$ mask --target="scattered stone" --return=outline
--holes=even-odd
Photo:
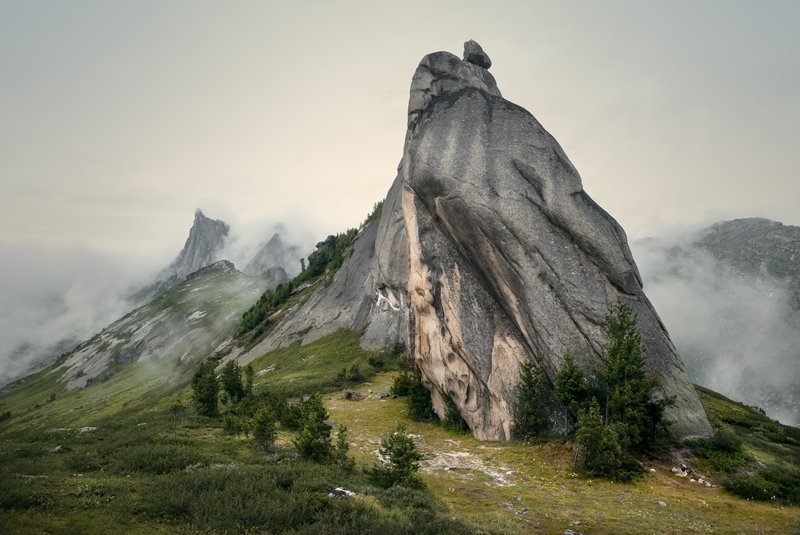
[[[708,488],[711,488],[712,486],[713,485],[709,482],[705,482],[705,486]]]
[[[650,468],[649,471],[650,473],[654,473],[657,471],[653,468]]]
[[[344,499],[347,498],[352,498],[356,496],[355,492],[345,489],[341,487],[337,487],[332,491],[328,494],[328,497]]]
[[[704,484],[705,482],[706,481],[702,478],[700,478],[696,481],[700,484]]]
[[[655,502],[657,503],[656,504],[663,507],[667,507],[668,506],[667,502],[660,500]]]
[[[689,483],[694,483],[698,482],[694,479],[692,477],[689,481],[691,482]]]
[[[473,40],[465,42],[464,47],[463,60],[488,70],[491,67],[492,63],[489,57],[478,43]]]
[[[340,399],[355,401],[361,401],[364,397],[362,393],[349,389],[345,389],[339,394]]]
[[[680,469],[676,467],[672,467],[670,471],[673,473],[677,474],[681,472],[681,470]]]
[[[522,515],[528,512],[529,510],[528,508],[524,508],[524,507],[514,513],[517,515]]]
[[[96,430],[99,428],[95,427],[87,426],[86,427],[82,427],[79,431],[79,433],[84,433],[97,431]]]
[[[391,396],[388,392],[384,391],[380,391],[376,392],[372,392],[370,397],[378,400],[387,399]]]
[[[56,447],[51,450],[51,452],[56,453],[63,451],[63,447],[61,445],[57,445]]]
[[[563,531],[562,535],[582,535],[581,532],[575,531],[571,529],[568,528]]]
[[[259,371],[255,374],[259,377],[262,377],[267,374],[275,370],[276,368],[276,364],[272,364],[266,368]]]

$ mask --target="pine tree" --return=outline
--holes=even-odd
[[[252,432],[255,444],[260,450],[268,450],[274,444],[277,434],[275,420],[275,416],[272,410],[265,406],[258,409],[252,418],[250,431]]]
[[[355,460],[349,456],[349,447],[347,427],[343,425],[338,426],[336,442],[332,452],[332,462],[345,471],[352,471],[355,466]]]
[[[539,353],[534,360],[524,362],[521,367],[520,374],[520,382],[517,388],[513,414],[514,418],[512,434],[514,438],[523,440],[547,434],[551,429],[550,417],[554,409],[554,398],[552,386],[544,371],[542,364],[543,357]]]
[[[636,323],[636,318],[631,309],[621,301],[616,301],[606,317],[605,332],[609,340],[605,346],[599,367],[595,370],[598,384],[599,401],[604,411],[604,421],[607,425],[617,423],[622,442],[636,448],[653,439],[657,428],[661,423],[665,407],[673,400],[651,400],[652,389],[657,385],[657,381],[647,375],[640,333]]]
[[[422,376],[418,369],[414,371],[414,380],[409,387],[407,399],[410,419],[417,421],[428,421],[434,418],[435,414],[433,408],[430,392],[425,387],[422,383]]]
[[[204,361],[200,366],[192,379],[193,397],[193,401],[199,414],[212,417],[218,415],[218,403],[219,383],[216,376],[214,362],[210,361]]]
[[[398,485],[414,487],[420,486],[421,482],[417,476],[423,456],[418,450],[413,438],[408,434],[404,423],[399,423],[394,430],[382,439],[379,451],[382,461],[372,471],[371,475],[377,484],[387,487]]]
[[[253,392],[254,377],[255,373],[252,364],[247,364],[244,368],[244,396],[251,396]]]
[[[581,369],[575,361],[569,350],[565,355],[565,361],[563,366],[556,376],[555,387],[555,391],[556,399],[569,410],[569,411],[575,418],[579,414],[579,410],[585,405],[588,400],[589,392],[589,385]]]
[[[221,378],[222,386],[227,396],[229,402],[234,404],[239,402],[244,395],[245,391],[241,376],[241,371],[239,365],[234,361],[230,361],[222,368]]]
[[[302,457],[318,462],[328,462],[331,458],[332,445],[331,438],[331,426],[327,423],[328,415],[321,398],[319,394],[314,394],[306,400],[300,402],[301,428],[293,443]]]

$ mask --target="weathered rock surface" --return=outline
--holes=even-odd
[[[491,60],[478,43],[473,40],[465,42],[464,47],[463,60],[488,70],[492,64]]]
[[[412,82],[408,131],[403,160],[403,211],[409,236],[412,351],[427,381],[449,395],[478,437],[507,439],[511,416],[508,404],[520,361],[542,352],[548,374],[553,378],[569,349],[587,372],[602,350],[604,317],[613,301],[620,298],[636,312],[650,372],[659,378],[661,395],[677,397],[667,415],[677,436],[709,434],[709,423],[663,324],[642,291],[641,281],[622,228],[583,191],[581,179],[562,149],[529,112],[501,98],[496,88],[483,84],[488,74],[474,73],[475,65],[454,62],[445,52],[424,57]],[[428,93],[429,99],[414,98],[419,82],[440,90]]]
[[[492,75],[483,67],[491,64],[477,43],[465,45],[465,61],[443,51],[424,57],[412,78],[408,112],[408,132],[399,172],[385,200],[380,220],[363,229],[354,243],[352,257],[346,261],[330,285],[291,310],[245,360],[291,342],[307,343],[341,328],[365,330],[361,342],[366,347],[385,347],[396,341],[406,341],[441,417],[446,412],[442,392],[452,399],[477,438],[510,439],[511,407],[521,363],[542,352],[549,377],[554,378],[568,349],[587,372],[602,350],[604,318],[614,300],[621,299],[637,313],[649,369],[660,381],[660,395],[677,397],[668,414],[675,436],[707,435],[712,430],[665,328],[642,291],[642,283],[621,227],[584,192],[580,177],[559,145],[528,111],[503,99]]]
[[[221,220],[213,220],[205,216],[200,209],[196,209],[194,219],[188,237],[183,248],[175,259],[159,273],[154,282],[136,291],[129,297],[130,301],[138,306],[142,305],[186,279],[188,275],[217,261],[224,247],[229,231],[229,226]]]
[[[264,339],[239,358],[244,363],[271,350],[300,342],[306,344],[342,329],[374,331],[374,338],[369,338],[369,342],[361,341],[367,347],[386,347],[398,340],[405,340],[407,323],[398,304],[381,298],[371,275],[379,223],[373,222],[361,230],[353,242],[351,255],[335,275],[330,284],[314,293],[306,300],[287,311],[284,317],[269,333]],[[373,323],[380,328],[369,328]]]
[[[207,217],[198,209],[195,213],[195,218],[188,237],[182,250],[177,257],[166,270],[167,275],[182,280],[188,275],[216,261],[216,257],[223,247],[229,231],[229,226],[221,220],[214,220]]]

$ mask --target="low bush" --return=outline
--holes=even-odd
[[[697,457],[707,460],[713,469],[721,472],[730,473],[752,462],[752,457],[745,453],[742,447],[742,440],[734,433],[725,429],[718,429],[711,438],[693,440],[690,444],[692,450]]]
[[[791,505],[800,505],[800,472],[791,469],[787,469],[771,466],[755,473],[739,473],[728,477],[724,483],[725,488],[733,494],[748,499],[763,501],[777,501]]]

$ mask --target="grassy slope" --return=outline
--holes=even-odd
[[[138,371],[132,366],[129,373],[79,392],[65,393],[45,373],[34,375],[12,393],[0,395],[0,408],[21,414],[0,425],[0,531],[67,533],[142,532],[193,532],[200,528],[219,529],[220,515],[241,503],[245,509],[265,506],[256,496],[271,496],[267,503],[290,503],[298,497],[322,501],[315,517],[334,514],[356,522],[368,520],[375,531],[415,527],[413,521],[454,531],[464,528],[459,522],[447,524],[451,515],[472,526],[469,530],[493,533],[560,533],[568,527],[586,533],[649,533],[682,532],[726,533],[791,532],[800,528],[800,508],[740,500],[717,488],[700,487],[669,473],[670,464],[650,463],[657,471],[630,485],[582,479],[571,472],[572,449],[559,442],[524,444],[481,442],[433,424],[408,423],[426,457],[423,478],[435,497],[428,509],[407,509],[405,503],[420,499],[420,495],[398,497],[371,487],[362,474],[344,475],[331,470],[282,460],[292,455],[291,434],[281,430],[275,454],[256,453],[246,438],[224,435],[219,422],[197,417],[188,408],[175,427],[166,407],[176,398],[188,403],[189,387],[159,390],[161,370]],[[279,386],[296,395],[316,389],[327,390],[326,402],[333,420],[349,426],[351,451],[361,468],[371,466],[381,437],[407,415],[403,399],[373,399],[368,392],[388,390],[395,372],[377,372],[366,361],[377,353],[360,350],[355,333],[339,332],[307,346],[291,346],[254,360],[255,370],[274,369],[256,379],[256,389]],[[289,490],[279,487],[227,491],[227,502],[215,506],[209,489],[192,499],[210,511],[205,516],[190,504],[175,504],[170,495],[203,478],[219,484],[222,467],[234,467],[234,481],[273,477],[288,466],[297,471]],[[747,446],[793,463],[797,460],[774,446],[762,428],[766,423],[738,404],[701,389],[702,399],[715,423],[738,421],[751,439]],[[356,362],[368,380],[355,387],[367,394],[363,401],[340,400],[334,391],[344,386],[335,375]],[[329,504],[322,498],[327,487],[334,484],[349,485],[361,495],[352,505]],[[90,424],[100,429],[82,434],[76,428]],[[59,393],[55,402],[45,401],[52,390]],[[192,472],[183,468],[199,463],[203,466]]]

